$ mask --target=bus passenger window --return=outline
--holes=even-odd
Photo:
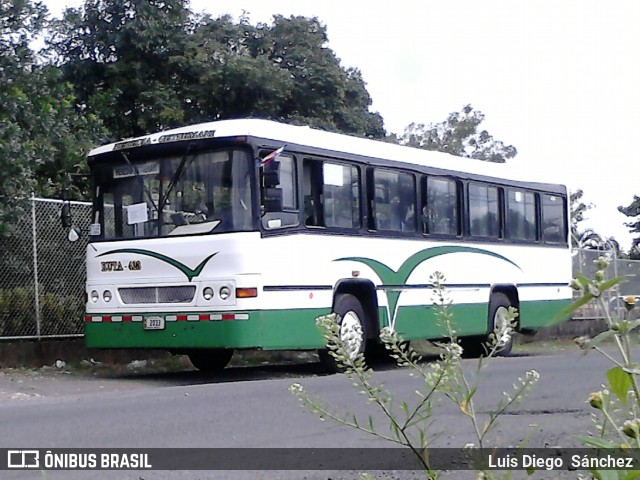
[[[457,185],[455,181],[451,179],[431,177],[425,177],[423,184],[423,195],[422,220],[422,227],[423,233],[455,236],[459,235],[458,202]]]
[[[510,239],[528,241],[535,241],[537,237],[535,197],[533,193],[509,188],[507,196],[507,237]]]
[[[302,196],[303,204],[303,218],[306,226],[317,227],[324,226],[324,221],[321,207],[322,187],[322,162],[317,160],[305,159],[303,163]]]
[[[566,241],[566,227],[565,212],[563,198],[559,196],[545,194],[541,196],[542,200],[542,240],[546,243],[562,243]]]
[[[322,172],[323,176],[323,191],[322,196],[324,224],[328,227],[351,228],[360,228],[360,186],[358,169],[352,166],[348,166],[329,163],[324,163]]]
[[[473,236],[501,238],[500,220],[499,197],[498,188],[496,187],[470,183],[468,196],[470,233]]]
[[[375,229],[391,231],[410,231],[415,232],[415,181],[413,176],[409,174],[393,172],[380,169],[376,169],[373,174],[374,184],[374,206]]]

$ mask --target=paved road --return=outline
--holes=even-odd
[[[168,447],[358,447],[381,446],[365,434],[323,421],[304,411],[287,389],[292,383],[299,382],[335,407],[345,407],[364,416],[370,411],[343,375],[323,375],[315,363],[298,366],[230,369],[218,376],[208,376],[193,371],[165,374],[89,377],[70,374],[0,373],[0,448],[130,447],[135,448]],[[503,418],[493,436],[493,445],[513,446],[530,436],[529,446],[580,446],[574,436],[592,428],[589,408],[585,401],[589,393],[600,388],[608,362],[596,354],[585,356],[573,351],[549,355],[518,356],[495,359],[485,371],[477,399],[480,412],[487,412],[525,371],[535,368],[542,377],[527,400]],[[47,480],[96,478],[157,479],[252,478],[342,478],[343,474],[291,472],[238,473],[208,472],[47,472]],[[471,425],[453,405],[443,401],[432,430],[442,432],[438,446],[459,447],[473,440]],[[379,368],[374,376],[401,399],[411,399],[418,384],[403,369]],[[42,479],[40,472],[0,472],[0,478]],[[470,359],[466,365],[471,369],[476,364]]]

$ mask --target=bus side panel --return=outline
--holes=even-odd
[[[324,348],[325,342],[322,334],[316,323],[316,317],[330,313],[330,309],[311,308],[309,309],[274,310],[265,310],[261,312],[263,329],[263,342],[262,347],[266,350],[289,349],[313,349]]]
[[[569,316],[563,317],[557,317],[558,313],[571,304],[573,300],[563,299],[549,300],[529,301],[521,302],[520,309],[520,328],[527,329],[537,329],[561,323],[569,318]]]
[[[399,308],[396,326],[398,332],[405,340],[428,339],[436,339],[446,337],[447,332],[441,320],[437,314],[439,306],[407,306]],[[487,304],[455,304],[449,307],[449,311],[453,316],[452,325],[459,337],[471,335],[477,335],[486,333],[487,325]]]

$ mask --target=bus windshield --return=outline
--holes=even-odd
[[[251,230],[253,225],[251,190],[252,167],[251,156],[247,151],[238,149],[225,149],[212,151],[188,152],[182,155],[139,158],[132,162],[123,151],[119,162],[98,163],[93,166],[94,182],[94,205],[92,225],[90,233],[94,239],[127,239],[230,232]]]

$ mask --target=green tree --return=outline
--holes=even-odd
[[[634,194],[634,199],[628,207],[619,206],[618,210],[625,215],[633,219],[633,220],[625,224],[629,229],[632,234],[640,234],[640,197]],[[631,259],[640,259],[640,236],[633,239],[629,254]]]
[[[264,54],[264,49],[256,46],[261,42],[259,31],[244,16],[236,25],[229,15],[214,19],[207,15],[200,19],[194,31],[189,37],[183,53],[171,60],[180,66],[183,80],[179,94],[184,100],[186,112],[185,117],[191,122],[201,122],[224,118],[259,116],[273,117],[291,93],[293,82],[289,75]]]
[[[372,102],[360,72],[356,69],[344,69],[332,50],[326,47],[328,40],[325,27],[315,18],[275,16],[272,24],[261,23],[255,26],[250,24],[247,17],[243,17],[235,24],[228,15],[215,19],[205,16],[200,19],[182,57],[178,60],[186,71],[185,94],[192,111],[188,117],[196,121],[224,118],[255,116],[381,139],[385,135],[381,115],[369,111]]]
[[[585,215],[587,211],[594,207],[592,203],[586,204],[583,201],[583,197],[584,193],[582,189],[579,189],[570,194],[571,233],[571,240],[574,247],[578,246],[578,240],[586,233],[579,230],[579,223],[586,219]]]
[[[62,19],[54,22],[52,34],[48,42],[54,51],[57,62],[62,68],[66,79],[74,85],[79,104],[102,120],[114,139],[134,136],[184,123],[183,99],[176,96],[175,89],[183,80],[178,64],[170,60],[184,50],[187,31],[190,27],[189,11],[184,0],[152,0],[141,2],[122,2],[114,0],[86,0],[83,9],[66,9]]]
[[[333,51],[327,47],[328,39],[326,29],[317,18],[292,17],[288,18],[276,15],[272,27],[264,24],[258,26],[258,31],[262,33],[264,51],[269,60],[285,70],[293,80],[291,93],[281,107],[278,118],[331,130],[377,138],[382,138],[385,134],[380,114],[368,112],[372,102],[359,69],[344,69]]]
[[[24,85],[29,85],[28,81],[36,77],[30,77],[30,67],[33,63],[33,55],[29,45],[35,35],[43,28],[46,11],[40,5],[35,6],[28,2],[13,2],[2,0],[0,4],[0,170],[3,174],[0,178],[0,234],[5,234],[9,223],[13,221],[18,213],[18,207],[35,185],[32,170],[36,153],[29,131],[25,128],[31,116],[30,87],[27,92]]]
[[[27,0],[11,1],[1,0],[0,5],[0,172],[0,234],[6,234],[10,224],[14,223],[23,211],[24,203],[31,193],[49,195],[58,192],[63,173],[84,168],[83,158],[89,147],[101,134],[100,124],[96,119],[77,111],[72,90],[62,79],[59,71],[48,65],[31,50],[30,44],[43,30],[46,24],[47,9],[40,3],[34,3]]]
[[[430,150],[442,151],[453,155],[499,163],[503,163],[507,160],[516,156],[517,152],[515,147],[494,139],[486,130],[479,130],[479,126],[484,119],[484,114],[467,104],[460,112],[452,112],[444,122],[428,125],[412,123],[405,130],[404,134],[398,138],[398,142],[405,145]]]
[[[67,80],[74,83],[80,104],[100,117],[116,139],[189,123],[236,117],[257,116],[377,138],[384,137],[383,121],[379,114],[369,112],[371,100],[359,70],[343,68],[332,50],[327,47],[326,28],[315,18],[275,16],[272,24],[251,25],[245,16],[236,23],[228,15],[215,19],[207,15],[195,16],[188,10],[186,0],[151,0],[147,2],[121,2],[114,0],[86,0],[83,8],[67,10],[62,20],[56,23],[50,43]]]

